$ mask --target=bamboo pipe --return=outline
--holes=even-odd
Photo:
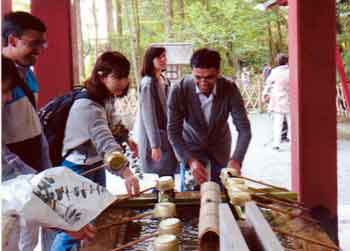
[[[258,184],[266,186],[279,190],[287,192],[289,192],[289,190],[285,188],[281,187],[280,187],[266,183],[246,177],[232,174],[230,174],[231,176],[235,178],[239,178],[247,180]]]
[[[271,202],[285,206],[294,208],[299,209],[305,212],[309,212],[310,210],[306,208],[296,205],[295,205],[285,202],[275,199],[267,197],[262,195],[252,194],[252,196],[263,200],[267,200]]]
[[[141,237],[140,239],[132,241],[128,243],[122,245],[116,248],[111,250],[112,251],[119,251],[125,248],[130,247],[134,245],[149,239],[157,236],[158,233],[156,232],[157,233],[153,233],[147,236]]]
[[[305,216],[301,215],[296,215],[285,210],[281,209],[258,202],[255,202],[258,206],[275,211],[281,213],[286,214],[294,218],[300,218],[306,221],[310,222],[314,224],[319,224],[319,221],[316,220],[310,217]]]
[[[294,238],[309,242],[320,246],[334,250],[341,250],[340,248],[336,246],[332,246],[326,243],[320,241],[305,237],[302,236],[297,234],[294,234],[272,227],[272,230],[280,234]]]

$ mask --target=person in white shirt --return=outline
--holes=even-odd
[[[270,75],[266,80],[265,85],[263,92],[263,100],[268,103],[268,109],[273,115],[273,149],[280,150],[282,127],[283,129],[283,121],[285,117],[287,118],[288,128],[290,128],[290,115],[289,117],[290,109],[289,86],[290,85],[289,78],[288,55],[281,53],[276,56],[276,62],[277,66],[273,68]],[[288,138],[290,138],[290,130],[288,130]]]

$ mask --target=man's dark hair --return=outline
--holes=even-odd
[[[93,99],[101,102],[105,99],[111,95],[101,80],[101,79],[106,77],[112,73],[117,79],[126,78],[129,76],[130,70],[130,63],[124,55],[119,52],[115,51],[107,51],[98,57],[95,64],[91,74],[89,78],[85,81],[85,85],[88,93]],[[127,95],[128,90],[128,86],[123,93],[120,97]]]
[[[145,52],[143,63],[141,71],[141,76],[143,77],[147,75],[153,77],[155,77],[155,70],[153,62],[154,58],[158,57],[163,54],[162,53],[166,51],[164,47],[150,46]]]
[[[2,24],[2,36],[3,46],[7,46],[8,44],[8,38],[11,34],[17,37],[21,37],[26,30],[34,30],[40,32],[46,32],[46,27],[44,23],[38,18],[34,16],[29,13],[21,11],[16,11],[18,12],[11,12],[7,14],[3,17]]]
[[[190,62],[192,70],[194,68],[207,68],[205,69],[211,68],[220,69],[220,65],[221,59],[220,54],[216,51],[212,49],[204,48],[195,51],[192,56]]]
[[[276,56],[275,61],[276,65],[281,66],[279,65],[284,65],[288,64],[288,55],[287,55],[283,53],[278,53]]]

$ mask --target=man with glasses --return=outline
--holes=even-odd
[[[5,116],[3,126],[4,130],[3,135],[6,144],[12,152],[16,154],[25,162],[39,172],[50,167],[51,163],[48,156],[45,155],[42,150],[43,144],[43,136],[39,119],[36,110],[36,104],[38,96],[38,84],[33,72],[30,67],[34,65],[46,46],[46,27],[42,21],[28,13],[24,12],[13,12],[4,16],[2,26],[2,39],[3,43],[2,54],[14,62],[20,75],[25,81],[27,85],[18,85],[12,92],[12,101],[5,106],[3,113]]]
[[[36,105],[38,96],[38,83],[30,67],[35,64],[39,56],[47,46],[46,37],[46,25],[39,19],[26,12],[12,12],[3,16],[2,25],[2,44],[3,42],[2,54],[14,62],[20,75],[25,81],[20,81],[15,88],[11,91],[12,97],[11,101],[5,104],[2,111],[3,117],[2,126],[2,140],[10,150],[8,154],[14,153],[25,163],[39,172],[51,167],[48,146],[46,139],[43,133],[36,109]],[[36,223],[21,221],[20,240],[19,239],[18,250],[33,250],[37,243],[39,226]]]
[[[250,125],[241,95],[236,85],[232,82],[220,75],[220,63],[221,59],[218,52],[211,49],[204,48],[195,51],[191,58],[192,75],[186,77],[172,87],[168,101],[168,122],[167,127],[169,140],[173,147],[177,157],[180,162],[181,190],[185,191],[185,176],[189,169],[197,185],[199,185],[208,180],[214,181],[220,184],[219,176],[221,169],[227,166],[236,170],[240,173],[242,163],[250,141],[251,135],[251,130]],[[230,156],[231,148],[231,134],[227,120],[230,114],[238,132],[238,137],[235,149],[232,156]]]

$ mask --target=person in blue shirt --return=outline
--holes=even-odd
[[[35,222],[26,222],[23,218],[17,217],[12,227],[14,229],[2,246],[2,251],[29,250],[33,250],[36,242],[30,238],[37,237],[38,227],[39,225]],[[15,178],[20,175],[37,173],[37,171],[32,168],[27,164],[18,156],[9,150],[9,148],[2,141],[2,157],[1,180],[4,182]],[[1,66],[1,81],[2,103],[2,107],[6,106],[6,103],[11,102],[13,97],[12,93],[13,90],[19,82],[23,81],[19,75],[15,65],[11,60],[3,56],[2,55]],[[88,224],[79,231],[75,232],[68,231],[67,233],[74,239],[83,239],[90,240],[95,237],[96,230],[92,225]]]
[[[6,14],[2,20],[2,55],[14,62],[20,77],[23,81],[16,81],[14,88],[11,91],[11,100],[6,103],[2,109],[3,114],[2,129],[2,142],[10,151],[5,151],[9,156],[4,156],[10,159],[10,152],[17,155],[23,162],[39,172],[49,168],[52,166],[50,158],[48,144],[45,135],[43,134],[41,124],[37,113],[36,106],[39,88],[38,83],[31,68],[36,62],[40,55],[47,46],[46,33],[46,26],[40,19],[26,12],[17,11]],[[37,243],[38,239],[38,226],[25,224],[21,227],[21,231],[26,231],[21,238],[19,251],[33,250]],[[42,243],[43,247],[43,251],[49,250],[50,243],[45,233]]]
[[[39,118],[36,109],[39,88],[38,83],[31,68],[36,62],[40,55],[47,46],[46,33],[46,26],[40,19],[26,12],[10,12],[3,17],[2,24],[2,39],[3,43],[2,54],[14,62],[20,77],[24,80],[25,84],[15,83],[15,88],[11,91],[12,99],[3,108],[4,121],[3,122],[3,141],[11,151],[20,157],[24,162],[38,171],[41,171],[51,167],[51,163],[46,139],[43,133]]]

